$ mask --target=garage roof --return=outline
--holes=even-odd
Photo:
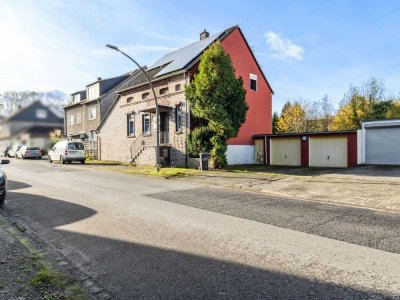
[[[347,131],[337,131],[317,132],[309,132],[295,133],[275,134],[259,134],[253,135],[253,138],[268,137],[298,137],[306,135],[308,136],[313,135],[336,135],[345,134],[354,133],[358,132],[354,130],[349,130]]]
[[[362,122],[362,128],[368,128],[387,127],[399,127],[400,125],[400,119],[393,119],[389,120],[380,120],[368,121]]]

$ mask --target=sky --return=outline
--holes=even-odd
[[[279,112],[286,101],[300,99],[319,102],[326,93],[336,108],[351,84],[358,85],[372,77],[383,80],[390,94],[398,95],[400,88],[400,1],[342,0],[269,1],[265,0],[241,1],[209,1],[171,0],[167,1],[103,0],[96,1],[54,0],[0,0],[0,93],[7,90],[59,90],[68,94],[82,89],[98,77],[113,77],[130,71],[135,68],[124,56],[105,47],[108,43],[117,45],[143,65],[150,65],[163,55],[198,40],[200,32],[204,29],[213,34],[235,25],[240,26],[274,91],[273,110]]]

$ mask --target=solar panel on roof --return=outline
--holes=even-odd
[[[211,44],[222,35],[226,31],[224,31],[217,34],[215,34],[209,37],[191,44],[185,47],[175,51],[167,54],[153,64],[149,69],[150,70],[158,67],[165,66],[162,70],[155,75],[155,77],[170,73],[184,68],[207,48]]]

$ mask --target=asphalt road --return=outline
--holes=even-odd
[[[9,180],[10,191],[5,211],[18,217],[44,240],[65,255],[75,265],[98,281],[117,299],[338,299],[379,299],[400,297],[400,215],[331,205],[312,203],[206,187],[169,180],[160,180],[70,165],[51,165],[44,161],[13,161],[5,167]]]

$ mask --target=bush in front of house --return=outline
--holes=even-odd
[[[227,146],[227,139],[235,137],[245,120],[248,107],[245,100],[246,91],[243,87],[243,82],[242,78],[236,78],[230,57],[225,51],[220,42],[215,42],[203,53],[199,67],[199,71],[192,82],[188,85],[185,92],[186,98],[191,104],[191,111],[196,122],[209,129],[199,129],[189,136],[189,142],[191,154],[197,154],[205,149],[210,150],[211,158],[214,162],[217,168],[224,168],[227,164],[226,154]]]

